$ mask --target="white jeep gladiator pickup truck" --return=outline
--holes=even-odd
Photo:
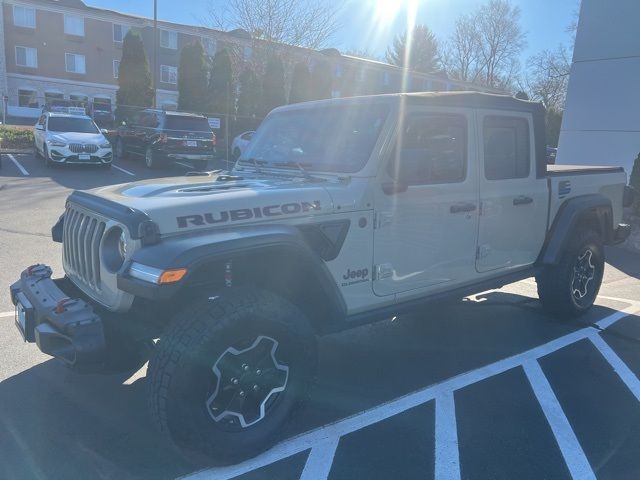
[[[559,320],[569,319],[589,309],[597,296],[604,270],[604,246],[621,242],[629,235],[629,227],[622,224],[623,203],[629,201],[622,167],[546,166],[544,106],[504,96],[461,92],[384,95],[321,101],[280,107],[269,114],[232,171],[151,180],[72,193],[51,236],[62,244],[64,277],[53,280],[51,268],[41,264],[28,267],[11,289],[18,327],[26,340],[80,372],[135,367],[148,358],[149,409],[160,430],[169,434],[181,451],[205,454],[218,463],[234,462],[271,446],[308,394],[315,378],[317,335],[392,316],[444,297],[459,298],[532,276],[536,277],[540,301]]]

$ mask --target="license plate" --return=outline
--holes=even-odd
[[[197,147],[198,145],[197,141],[193,141],[187,140],[189,141],[185,141],[186,146],[191,147]]]
[[[26,312],[24,307],[19,301],[16,305],[16,322],[23,337],[25,337],[26,323]]]
[[[79,154],[79,160],[90,160],[90,157],[92,157],[88,154]]]

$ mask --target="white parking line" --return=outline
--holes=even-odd
[[[615,372],[621,379],[629,389],[639,402],[640,400],[640,380],[606,342],[599,334],[595,333],[589,337],[589,338],[605,359],[612,367]]]
[[[459,453],[454,395],[454,391],[449,391],[444,393],[436,398],[435,403],[435,478],[439,480],[458,480],[461,478],[459,462]]]
[[[592,327],[586,327],[529,350],[448,379],[441,383],[435,384],[341,420],[315,429],[284,441],[264,453],[236,465],[225,467],[216,467],[184,477],[190,479],[227,480],[279,461],[318,445],[330,438],[338,438],[396,415],[417,406],[440,397],[445,394],[479,382],[522,365],[528,361],[536,360],[577,342],[588,338],[597,331]],[[632,315],[639,311],[638,306],[632,306],[614,313],[596,323],[600,326],[605,325],[609,326],[627,315]],[[574,462],[579,466],[582,462],[578,459]],[[584,477],[579,476],[574,478],[594,478],[588,476]]]
[[[125,173],[131,176],[136,176],[135,174],[129,171],[114,164],[112,164],[112,167]]]
[[[536,359],[531,359],[523,363],[523,368],[535,395],[551,428],[566,464],[573,478],[582,480],[597,479],[572,428],[549,382]]]
[[[175,162],[175,163],[191,169],[192,169],[196,168],[192,165],[188,164],[178,161]]]
[[[314,447],[311,451],[309,455],[303,471],[300,480],[326,480],[330,472],[332,466],[335,453],[340,439],[336,437],[331,437],[324,442]]]
[[[23,176],[29,176],[30,174],[12,154],[6,154],[9,158],[21,172]]]

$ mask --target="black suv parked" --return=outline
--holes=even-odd
[[[205,170],[209,160],[213,159],[216,138],[209,125],[207,118],[201,115],[153,109],[146,109],[134,114],[129,122],[125,122],[118,128],[115,142],[116,158],[123,158],[130,154],[144,157],[147,168],[156,168],[171,161],[184,160],[189,161],[196,169]]]

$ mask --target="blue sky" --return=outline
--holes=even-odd
[[[330,43],[342,51],[350,49],[366,50],[380,57],[395,35],[404,31],[407,25],[405,5],[412,0],[346,0],[341,13],[342,28],[338,31]],[[569,37],[565,29],[572,19],[573,13],[578,7],[578,0],[511,0],[522,10],[522,25],[527,35],[528,46],[522,56],[523,61],[529,56],[543,49],[554,48],[560,43],[566,43]],[[454,27],[455,19],[460,13],[469,12],[485,1],[483,0],[416,0],[418,3],[417,22],[427,24],[439,38],[446,38]],[[188,0],[180,2],[173,0],[158,0],[159,18],[180,23],[200,24],[210,5],[222,5],[226,0]],[[87,4],[145,16],[153,16],[153,0],[85,0]],[[381,4],[397,10],[395,20],[379,13]]]

